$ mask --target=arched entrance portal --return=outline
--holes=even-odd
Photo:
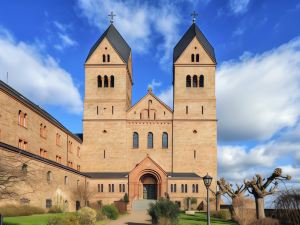
[[[143,191],[142,190],[143,195],[142,198],[145,199],[157,199],[158,191],[158,182],[156,178],[156,177],[151,174],[145,174],[141,176],[140,181],[141,187]]]

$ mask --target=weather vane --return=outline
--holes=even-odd
[[[193,17],[193,21],[192,19],[193,23],[195,23],[196,19],[197,18],[195,17],[199,15],[194,11],[191,15]]]
[[[110,22],[112,25],[114,21],[114,16],[116,16],[115,13],[114,15],[112,10],[111,13],[107,16],[111,17]]]

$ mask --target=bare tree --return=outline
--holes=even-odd
[[[244,185],[235,184],[235,188],[233,188],[234,186],[226,181],[224,178],[222,178],[216,182],[219,188],[219,194],[220,196],[224,194],[225,194],[230,197],[230,198],[232,201],[232,205],[231,212],[232,216],[236,215],[237,209],[235,206],[234,202],[237,201],[236,199],[243,197],[246,189],[246,185],[242,184]]]
[[[1,154],[0,161],[0,199],[16,199],[25,194],[30,193],[34,191],[33,185],[31,181],[32,179],[33,171],[28,169],[29,160],[26,161],[21,155],[17,154]],[[26,193],[22,192],[20,189],[21,184],[26,184],[27,188],[26,189]]]
[[[245,180],[244,183],[249,193],[250,193],[254,196],[256,205],[256,213],[257,219],[261,219],[265,218],[264,205],[264,197],[270,195],[274,194],[278,186],[278,181],[283,181],[292,179],[290,178],[292,177],[288,175],[284,176],[282,174],[282,169],[280,168],[276,168],[272,174],[267,179],[263,179],[261,175],[257,174],[253,178],[252,180],[248,181]]]
[[[79,184],[77,187],[72,190],[74,200],[76,201],[79,200],[79,201],[84,203],[84,206],[88,206],[88,203],[91,198],[96,194],[96,190],[94,189],[89,188],[91,187],[84,185],[86,184]]]
[[[279,219],[282,225],[299,225],[300,223],[300,190],[296,191],[297,190],[287,190],[279,193],[279,194],[275,201],[275,212],[274,210],[275,217]]]

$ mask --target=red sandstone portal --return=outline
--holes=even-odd
[[[154,161],[148,156],[138,164],[129,174],[129,199],[131,203],[137,199],[157,199],[163,196],[166,191],[167,193],[167,175],[165,171]]]

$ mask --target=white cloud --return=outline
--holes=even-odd
[[[164,90],[161,92],[160,93],[158,96],[159,99],[161,100],[171,108],[173,108],[173,86],[169,86],[166,90]]]
[[[9,84],[37,104],[58,106],[66,108],[69,112],[76,113],[80,113],[82,110],[82,102],[79,91],[73,82],[71,74],[70,74],[59,66],[55,59],[48,55],[42,55],[38,48],[33,44],[28,44],[14,40],[12,35],[6,29],[0,28],[0,59],[1,77],[2,81],[6,81],[6,71],[9,71]]]
[[[216,87],[217,96],[218,130],[218,135],[220,140],[228,140],[232,141],[245,140],[266,140],[270,138],[277,132],[286,127],[291,127],[295,125],[300,115],[300,94],[299,90],[300,80],[300,38],[297,38],[279,47],[265,53],[255,55],[245,54],[237,61],[231,61],[222,63],[217,72]]]
[[[162,36],[163,41],[157,48],[158,53],[157,57],[160,58],[160,63],[163,64],[171,58],[172,54],[172,50],[179,38],[178,31],[178,26],[180,22],[180,15],[177,8],[172,1],[167,0],[159,2],[150,6],[145,2],[132,1],[130,0],[125,2],[120,0],[114,1],[105,0],[101,1],[95,0],[78,0],[78,4],[83,16],[87,18],[90,24],[97,27],[101,30],[103,30],[107,28],[109,24],[108,14],[113,10],[114,14],[116,14],[116,18],[114,24],[124,38],[135,51],[141,53],[147,52],[154,46],[150,45],[157,35]]]
[[[67,26],[66,25],[61,23],[57,21],[54,21],[53,23],[57,29],[58,29],[62,32],[65,32],[67,30]]]
[[[58,33],[58,37],[60,38],[61,42],[60,44],[57,44],[53,46],[58,50],[62,50],[67,47],[71,47],[77,45],[77,42],[69,37],[66,33],[62,34],[64,33]]]
[[[238,27],[234,30],[233,35],[234,36],[239,36],[243,35],[245,31],[245,27]]]
[[[163,84],[159,81],[154,80],[156,79],[152,79],[151,83],[148,84],[148,88],[151,87],[153,92],[155,92],[153,91],[157,88],[155,87],[159,87]]]
[[[246,12],[247,12],[248,8],[248,7],[250,0],[230,0],[229,2],[229,6],[233,13],[238,14],[242,14]]]

